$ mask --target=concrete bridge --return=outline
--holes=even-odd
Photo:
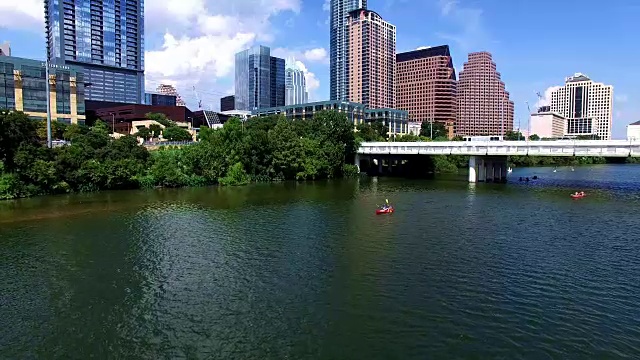
[[[470,156],[469,165],[469,182],[486,181],[505,181],[507,172],[507,156],[571,156],[584,157],[588,156],[597,157],[640,157],[640,141],[626,140],[560,140],[558,141],[465,141],[431,142],[366,142],[361,144],[356,157],[356,165],[360,166],[360,159],[365,156],[371,159],[384,159],[382,158],[422,155],[465,155]],[[383,163],[378,160],[379,166]]]

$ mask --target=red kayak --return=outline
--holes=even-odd
[[[376,209],[376,213],[377,215],[384,214],[390,214],[394,212],[394,208],[392,207],[390,207],[386,209]]]
[[[587,195],[583,193],[584,194],[570,194],[571,198],[575,199],[579,199],[584,197]]]

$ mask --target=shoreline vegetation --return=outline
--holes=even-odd
[[[299,121],[289,120],[279,115],[252,118],[245,122],[232,118],[220,129],[201,128],[198,143],[180,148],[164,147],[150,152],[133,136],[112,137],[108,126],[99,120],[90,126],[52,122],[52,138],[65,140],[67,145],[51,148],[46,147],[46,122],[32,120],[22,112],[0,110],[0,200],[12,199],[43,195],[111,190],[190,187],[211,185],[232,186],[261,182],[292,180],[301,181],[353,177],[358,176],[358,169],[353,163],[358,144],[363,141],[388,141],[386,130],[382,123],[359,124],[353,132],[353,126],[344,113],[326,111],[317,113],[311,121]],[[509,166],[562,166],[607,163],[606,158],[510,157]],[[467,168],[468,156],[432,156],[433,171],[437,173],[454,173]],[[420,137],[411,135],[396,138],[396,141],[432,141],[430,124],[423,124]],[[157,116],[166,126],[167,138],[186,138],[187,132],[174,129],[170,120]],[[433,130],[433,141],[446,140],[446,129],[436,123]],[[139,130],[139,137],[145,139],[159,133],[161,129]]]
[[[157,187],[179,187],[216,185],[229,186],[260,182],[290,180],[314,180],[357,176],[357,167],[353,165],[357,144],[353,127],[345,115],[337,112],[321,112],[309,121],[292,121],[279,116],[253,118],[244,123],[237,119],[229,119],[221,129],[202,128],[197,143],[179,148],[163,148],[150,152],[133,136],[111,137],[109,127],[99,121],[91,126],[62,124],[54,121],[52,125],[53,139],[65,139],[69,144],[49,149],[46,145],[46,124],[42,121],[34,121],[22,112],[0,110],[0,199],[13,199],[40,195],[127,189],[147,189]]]

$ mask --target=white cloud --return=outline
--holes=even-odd
[[[42,34],[44,30],[44,9],[42,0],[0,0],[0,28],[6,28],[26,30],[30,30]]]
[[[326,12],[330,11],[330,0],[325,0],[322,6],[323,11],[328,11]]]
[[[146,0],[145,5],[145,41],[147,46],[145,56],[145,73],[147,88],[152,90],[160,83],[173,83],[182,94],[193,94],[192,86],[196,85],[204,98],[208,93],[211,99],[203,99],[203,103],[214,104],[218,101],[216,97],[224,96],[233,80],[234,59],[235,53],[257,43],[268,43],[274,40],[275,29],[271,22],[273,16],[286,12],[299,14],[302,0]],[[44,10],[42,0],[0,0],[0,28],[29,29],[42,35],[44,26]],[[322,59],[322,54],[314,49],[310,49],[309,58]],[[186,96],[189,105],[195,105],[196,101]],[[299,58],[304,61],[309,61],[304,54]]]
[[[449,15],[457,6],[459,1],[455,0],[441,0],[439,4],[441,9],[441,13],[444,17],[445,16]]]
[[[615,101],[619,103],[624,103],[628,102],[628,96],[624,94],[620,94],[620,95],[615,96]]]
[[[464,51],[477,51],[479,47],[483,47],[493,42],[483,24],[483,13],[482,9],[462,5],[460,0],[440,0],[438,4],[440,9],[441,16],[446,19],[460,30],[453,33],[437,33],[440,38],[454,42]]]
[[[271,55],[274,56],[286,59],[304,60],[308,62],[327,64],[329,63],[328,53],[326,49],[323,48],[301,49],[276,48],[271,50]]]
[[[551,86],[546,89],[542,98],[539,98],[535,105],[537,109],[538,108],[542,106],[549,106],[551,103],[551,99],[552,93],[560,88],[560,86]]]
[[[329,60],[327,52],[324,48],[313,48],[315,49],[311,49],[304,52],[304,58],[310,61],[328,63]]]
[[[281,12],[288,11],[299,13],[301,0],[235,0],[231,2],[215,0],[156,0],[147,4],[146,15],[148,28],[157,31],[163,28],[164,40],[160,49],[152,49],[146,52],[146,79],[148,88],[153,88],[159,83],[167,81],[176,81],[178,91],[192,93],[192,87],[196,84],[205,104],[217,104],[217,98],[228,93],[228,83],[233,83],[234,54],[257,43],[267,43],[272,41],[274,37],[270,18]],[[193,103],[196,99],[186,100]]]
[[[313,72],[309,71],[305,65],[305,64],[300,61],[295,62],[297,68],[304,72],[305,78],[307,91],[309,95],[309,101],[313,101],[316,100],[316,96],[315,91],[320,87],[320,83],[316,76]]]

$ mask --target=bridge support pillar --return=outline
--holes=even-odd
[[[486,163],[486,174],[485,181],[488,182],[492,182],[494,179],[494,174],[495,176],[493,161],[489,160],[487,160]]]
[[[485,159],[481,158],[479,163],[478,170],[478,181],[481,182],[486,182],[486,176],[487,172],[486,167],[486,163]]]
[[[508,175],[507,168],[507,163],[505,160],[501,165],[502,182],[505,183],[507,182],[507,173]]]
[[[355,154],[355,158],[354,160],[355,164],[354,164],[356,167],[358,171],[359,174],[361,170],[360,169],[360,157],[358,153]]]
[[[470,156],[469,161],[469,172],[468,179],[469,183],[476,183],[477,181],[477,173],[476,156]]]
[[[381,175],[382,175],[383,170],[382,159],[380,158],[377,159],[378,163],[378,174]]]

